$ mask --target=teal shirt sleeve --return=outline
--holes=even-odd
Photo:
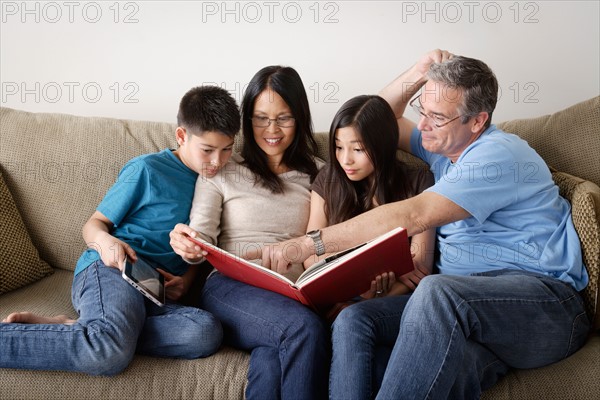
[[[136,210],[143,206],[150,194],[149,175],[146,165],[138,159],[134,159],[127,163],[120,172],[117,180],[107,193],[96,209],[109,219],[115,226],[119,226],[122,221],[126,219],[127,215],[134,214]]]

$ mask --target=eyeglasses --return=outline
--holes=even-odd
[[[450,119],[446,117],[441,116],[437,115],[429,115],[424,112],[422,107],[420,103],[419,97],[415,97],[414,99],[409,102],[409,106],[419,115],[427,120],[431,121],[433,125],[437,128],[441,128],[445,126],[464,115],[458,115]]]
[[[280,116],[275,119],[271,119],[267,117],[263,116],[255,116],[251,118],[254,127],[269,127],[272,121],[279,127],[291,127],[295,126],[295,118],[290,116]]]

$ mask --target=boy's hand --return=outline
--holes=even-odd
[[[180,223],[179,222],[170,233],[170,244],[174,251],[188,262],[192,263],[200,261],[207,253],[203,251],[200,247],[190,240],[189,237],[199,237],[198,233],[187,225]]]
[[[106,266],[116,268],[123,272],[125,265],[125,259],[128,257],[133,262],[137,261],[137,256],[134,250],[125,242],[107,233],[101,233],[97,238],[95,243],[98,247],[97,250],[99,253],[102,261]]]
[[[170,273],[159,268],[156,269],[160,274],[164,276],[165,282],[165,294],[168,299],[175,301],[179,300],[185,293],[187,293],[188,288],[185,281],[181,276],[177,276]]]
[[[125,265],[126,256],[130,258],[132,262],[138,261],[135,251],[125,242],[109,234],[114,226],[110,220],[99,211],[95,211],[94,213],[84,225],[82,229],[83,237],[88,247],[97,251],[102,261],[106,266],[116,268],[122,271]]]

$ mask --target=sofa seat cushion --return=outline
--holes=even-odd
[[[77,373],[6,369],[0,369],[0,399],[26,398],[33,399],[82,399],[82,388],[85,388],[85,398],[94,399],[150,399],[154,398],[205,399],[242,399],[245,389],[249,357],[248,353],[225,347],[211,357],[194,360],[176,360],[137,356],[124,372],[114,377],[98,377]],[[54,274],[33,284],[0,296],[0,320],[12,312],[21,311],[30,311],[47,316],[65,314],[72,318],[78,318],[71,304],[70,296],[73,271],[56,269]],[[27,385],[26,396],[23,386]],[[27,382],[36,382],[28,386]]]
[[[205,399],[239,400],[244,397],[249,354],[229,348],[223,348],[216,354],[208,358],[192,360],[179,360],[139,356],[135,356],[132,362],[123,373],[110,377],[91,376],[73,372],[0,369],[0,399],[54,399],[58,400],[77,399]],[[25,396],[23,385],[28,385]]]
[[[64,314],[72,318],[77,318],[77,315],[72,306],[70,297],[73,272],[59,269],[55,269],[53,274],[37,282],[14,291],[4,294],[0,298],[0,320],[4,319],[7,315],[13,312],[27,311],[46,316],[52,316],[60,314]]]
[[[589,315],[595,318],[595,329],[600,328],[600,322],[597,316],[598,310],[598,296],[600,269],[600,189],[596,184],[563,172],[553,171],[552,176],[559,189],[562,196],[571,202],[573,223],[581,241],[583,260],[589,276],[589,282],[583,293]]]
[[[597,399],[600,392],[600,379],[598,379],[598,360],[600,360],[600,336],[594,335],[583,348],[571,356],[557,363],[540,368],[524,370],[516,369],[510,369],[507,375],[501,379],[496,385],[483,393],[482,400],[519,400],[542,399],[546,400],[581,399]]]
[[[38,280],[52,273],[53,269],[41,258],[28,233],[11,194],[0,171],[0,295]]]

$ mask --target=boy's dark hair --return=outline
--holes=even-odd
[[[234,137],[240,129],[241,121],[239,109],[235,100],[226,89],[216,86],[201,86],[192,88],[185,94],[181,100],[177,117],[177,125],[185,128],[191,133],[202,133],[208,131],[213,131],[220,132],[230,137]]]

